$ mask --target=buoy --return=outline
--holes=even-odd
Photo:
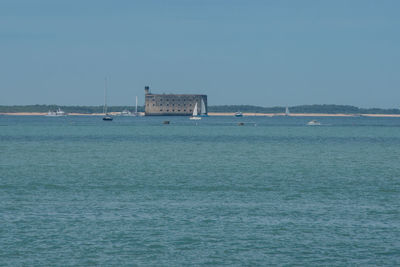
[[[170,121],[163,121],[163,124],[170,124]]]
[[[240,126],[243,126],[244,124],[245,123],[241,122],[237,124]]]

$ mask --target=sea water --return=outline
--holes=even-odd
[[[342,266],[347,265],[400,265],[400,119],[355,117],[345,118],[263,117],[209,117],[195,122],[186,117],[117,117],[111,122],[102,121],[100,117],[84,116],[52,117],[0,116],[0,266],[157,266],[228,265],[238,266],[293,265],[303,266],[316,265]],[[322,126],[305,126],[313,118],[321,122]],[[169,119],[170,125],[162,124]]]

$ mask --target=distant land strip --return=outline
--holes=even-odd
[[[326,104],[322,105],[308,105],[290,106],[288,107],[291,115],[324,115],[359,115],[364,114],[400,115],[400,109],[365,108],[360,108],[348,105],[341,105]],[[72,115],[74,114],[93,115],[102,113],[103,106],[73,106],[51,105],[0,105],[0,114],[7,114],[18,113],[22,115],[26,115],[30,114],[35,115],[40,115],[49,111],[54,111],[59,108]],[[265,116],[277,114],[284,115],[286,107],[264,107],[249,105],[219,105],[217,106],[208,106],[208,113],[211,115],[230,115],[235,112],[239,111],[247,115],[258,115]],[[132,111],[136,110],[134,106],[109,106],[107,110],[111,113],[118,113],[125,109]],[[138,112],[144,112],[144,106],[138,106]]]

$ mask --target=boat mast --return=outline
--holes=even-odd
[[[104,103],[103,112],[106,116],[107,114],[107,105],[106,101],[107,97],[107,76],[105,79],[104,95]]]
[[[137,110],[138,106],[137,108],[138,104],[138,98],[136,95],[136,103],[135,110],[135,114],[137,114]]]

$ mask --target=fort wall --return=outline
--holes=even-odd
[[[192,115],[196,104],[197,103],[198,114],[200,114],[201,105],[202,99],[205,106],[206,115],[208,111],[207,100],[207,95],[187,94],[151,94],[148,87],[145,87],[145,116],[188,116]]]

